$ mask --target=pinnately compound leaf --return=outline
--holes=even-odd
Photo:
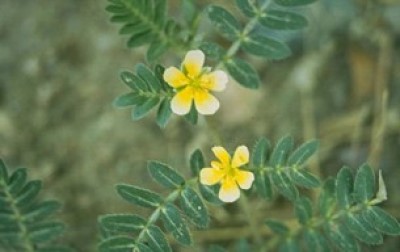
[[[352,197],[353,185],[353,176],[351,170],[347,167],[343,167],[339,172],[337,176],[336,183],[336,196],[338,204],[341,208],[346,209],[350,207],[353,201]]]
[[[374,195],[375,191],[375,180],[374,173],[372,169],[369,165],[365,164],[364,164],[357,171],[354,183],[354,194],[355,198],[358,203],[365,203],[371,199]]]
[[[100,243],[98,248],[100,252],[121,252],[134,251],[132,250],[136,247],[135,245],[135,241],[133,238],[126,236],[114,236],[104,240]]]
[[[155,92],[159,92],[161,88],[161,84],[154,74],[148,67],[143,64],[140,63],[136,65],[135,69],[138,76],[140,78],[144,81],[146,82],[147,86],[151,87],[151,89]]]
[[[27,173],[26,168],[19,168],[11,174],[8,185],[10,193],[15,196],[17,194],[22,190],[26,182],[27,178]]]
[[[134,232],[142,230],[145,226],[146,224],[146,220],[145,220],[141,217],[137,215],[131,214],[108,214],[110,215],[105,215],[100,217],[99,220],[100,224],[107,230],[111,232],[133,233]]]
[[[256,10],[257,12],[255,5],[254,7],[254,3],[248,0],[236,0],[236,4],[238,7],[242,12],[244,14],[248,17],[254,17],[256,14]]]
[[[167,203],[161,210],[161,217],[163,221],[165,227],[167,231],[171,233],[174,238],[180,243],[184,245],[190,245],[192,242],[188,227],[187,226],[182,217],[177,207],[171,203]]]
[[[275,168],[282,166],[286,163],[286,159],[290,151],[292,150],[293,146],[293,139],[290,135],[285,137],[281,138],[276,145],[271,155],[269,165]]]
[[[382,235],[373,228],[370,223],[365,220],[362,216],[361,214],[353,215],[355,214],[349,214],[345,216],[344,217],[344,222],[346,226],[355,237],[365,243],[373,245],[379,244],[383,244],[383,239]]]
[[[31,241],[36,243],[40,243],[49,241],[56,238],[57,237],[64,231],[65,227],[63,223],[54,221],[50,221],[52,222],[47,222],[35,224],[30,227],[29,230],[29,236]]]
[[[164,234],[159,227],[152,225],[146,229],[146,239],[149,244],[149,245],[153,252],[170,252],[172,251],[166,238]]]
[[[357,242],[345,227],[341,225],[337,226],[335,226],[329,225],[325,227],[326,229],[326,233],[332,242],[340,251],[353,252],[358,252],[361,250],[360,249]]]
[[[242,46],[243,50],[247,52],[256,56],[264,57],[268,59],[280,60],[286,58],[291,55],[291,50],[286,44],[265,36],[257,34],[252,34],[245,38],[243,42],[242,41]]]
[[[319,141],[315,140],[311,140],[303,144],[299,147],[289,156],[287,165],[290,166],[300,166],[304,164],[317,150],[319,146]]]
[[[307,244],[308,251],[314,251],[329,252],[332,250],[331,249],[323,235],[321,235],[319,231],[314,231],[316,230],[308,229],[304,234],[304,238],[306,246]]]
[[[267,199],[271,199],[273,194],[272,186],[271,181],[269,177],[264,170],[260,170],[255,172],[255,181],[254,181],[256,188],[257,192],[264,198]]]
[[[32,203],[34,201],[40,190],[42,185],[41,181],[37,180],[33,181],[31,181],[26,184],[23,188],[22,190],[17,196],[15,200],[15,204],[19,207],[26,207]]]
[[[2,183],[6,184],[8,181],[8,173],[5,165],[2,159],[0,159],[0,184]]]
[[[224,64],[229,73],[238,83],[244,87],[251,89],[256,89],[259,87],[260,83],[260,79],[258,74],[254,68],[244,60],[238,58],[234,58],[228,60],[224,62]]]
[[[161,197],[157,194],[149,190],[137,187],[132,185],[122,184],[117,184],[116,187],[117,193],[125,200],[130,203],[149,208],[154,208],[159,206],[162,202],[163,201]]]
[[[286,11],[274,10],[270,10],[262,14],[259,20],[261,24],[267,27],[272,29],[283,30],[293,30],[300,29],[306,27],[308,23],[306,19],[301,15],[296,13]]]
[[[205,228],[207,227],[209,222],[209,218],[207,210],[199,195],[191,188],[189,187],[185,187],[185,189],[181,191],[180,203],[181,207],[181,208],[190,221],[195,225],[200,228]]]
[[[173,169],[167,165],[159,162],[154,161],[150,161],[148,164],[148,169],[152,178],[160,184],[168,188],[173,189],[177,188],[183,185],[185,182],[184,178],[177,172]]]
[[[322,216],[327,217],[331,215],[332,214],[332,210],[334,209],[336,205],[335,188],[335,180],[332,178],[328,178],[325,182],[324,184],[318,200],[318,207],[319,211]]]
[[[61,204],[58,202],[54,200],[50,200],[46,201],[40,202],[25,210],[24,213],[23,218],[24,222],[29,223],[41,220],[51,215],[57,211],[61,208]]]
[[[154,97],[149,99],[142,104],[139,105],[135,107],[132,113],[132,118],[133,120],[137,120],[141,119],[147,115],[150,111],[152,109],[159,103],[160,99],[158,97]]]
[[[400,235],[400,224],[395,218],[379,207],[375,206],[371,206],[367,208],[367,210],[363,212],[363,217],[377,230],[385,234],[392,235]]]
[[[297,6],[310,4],[316,1],[317,0],[274,0],[274,2],[280,5],[285,6]]]
[[[297,198],[295,205],[295,212],[298,219],[301,224],[306,225],[312,217],[312,208],[311,201],[306,197],[302,197],[298,199]]]
[[[218,185],[208,186],[200,184],[199,185],[199,190],[202,196],[206,201],[215,205],[222,205],[223,203],[219,198],[218,193],[219,187]]]
[[[223,36],[232,41],[237,39],[240,33],[241,29],[239,22],[236,19],[232,14],[225,9],[219,6],[213,5],[212,5],[208,7],[208,16],[213,25]]]
[[[122,108],[130,106],[138,105],[144,103],[146,100],[146,98],[142,96],[137,93],[133,92],[132,92],[130,93],[129,93],[121,95],[114,100],[113,105],[119,108]]]
[[[225,49],[222,48],[222,47],[215,43],[209,42],[203,42],[200,46],[200,48],[208,58],[215,60],[220,60],[223,56],[225,53]]]

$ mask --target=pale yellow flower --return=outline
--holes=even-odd
[[[245,146],[241,146],[237,147],[232,159],[228,152],[222,147],[217,146],[212,148],[214,154],[218,159],[218,161],[211,161],[211,168],[203,168],[200,172],[200,183],[207,185],[213,185],[220,183],[221,185],[219,193],[219,198],[225,202],[232,202],[237,200],[240,196],[240,191],[239,187],[242,189],[248,189],[251,187],[254,180],[254,176],[252,172],[238,169],[249,162],[249,149]]]
[[[170,67],[166,69],[163,76],[165,81],[177,91],[171,102],[171,109],[175,114],[182,115],[189,113],[193,102],[197,111],[201,114],[206,115],[214,114],[219,108],[219,101],[214,96],[210,94],[210,91],[220,91],[224,90],[228,81],[228,77],[226,73],[219,70],[212,72],[210,72],[209,68],[203,68],[205,57],[204,53],[200,50],[194,50],[188,52],[185,57],[180,70],[175,67]]]

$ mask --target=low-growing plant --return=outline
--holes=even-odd
[[[141,251],[169,252],[180,246],[189,247],[189,251],[197,251],[208,246],[208,251],[223,251],[230,249],[232,244],[202,244],[196,241],[199,233],[207,233],[213,225],[213,213],[226,208],[228,204],[236,204],[247,223],[251,238],[237,236],[236,251],[362,251],[362,244],[374,246],[384,243],[384,235],[400,235],[400,224],[396,219],[378,205],[387,199],[386,187],[380,171],[377,177],[373,169],[366,163],[355,169],[343,167],[335,177],[323,178],[307,169],[308,162],[317,151],[319,144],[318,140],[311,140],[296,147],[293,137],[285,136],[272,145],[268,138],[261,137],[251,149],[242,145],[228,152],[220,141],[206,154],[213,153],[216,160],[206,161],[200,149],[195,150],[191,156],[188,166],[192,176],[185,176],[169,165],[159,161],[147,162],[148,173],[155,182],[165,188],[163,193],[129,184],[118,183],[115,188],[118,195],[126,202],[149,210],[147,216],[135,212],[106,214],[98,218],[100,233],[98,250],[102,252],[124,252]],[[130,90],[115,99],[114,106],[124,108],[132,108],[132,120],[141,120],[157,107],[156,123],[164,129],[173,115],[181,116],[195,126],[204,117],[214,115],[222,105],[213,92],[223,92],[227,85],[235,82],[246,88],[257,90],[263,81],[248,59],[247,54],[260,57],[271,62],[289,57],[292,51],[285,41],[278,39],[278,35],[284,32],[302,29],[308,25],[305,9],[316,0],[235,0],[236,12],[225,7],[213,4],[205,6],[194,0],[182,0],[178,18],[168,16],[168,0],[108,0],[109,4],[106,9],[111,15],[111,22],[121,24],[120,33],[128,38],[127,45],[131,48],[147,46],[145,61],[136,64],[134,70],[121,72],[120,77]],[[54,201],[33,201],[40,189],[40,181],[26,182],[26,171],[20,168],[9,175],[5,165],[0,162],[0,246],[11,251],[65,251],[43,243],[55,237],[64,229],[60,222],[47,221],[47,217],[59,209],[59,204]],[[252,202],[263,204],[273,204],[279,194],[293,207],[296,222],[285,219],[270,219],[267,212],[257,213],[258,209],[251,206]],[[222,37],[214,36],[213,31],[201,28],[205,21]],[[175,60],[182,60],[181,65],[171,64]]]

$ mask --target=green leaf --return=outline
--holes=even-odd
[[[338,204],[342,209],[346,209],[350,207],[351,206],[353,201],[352,197],[353,185],[353,176],[351,170],[347,167],[343,167],[339,172],[337,176],[336,183],[336,196]]]
[[[374,230],[374,229],[368,222],[364,220],[361,214],[353,215],[354,214],[349,214],[345,216],[344,217],[344,222],[346,226],[355,237],[360,240],[368,244],[376,245],[377,244],[381,244],[383,243],[383,239],[382,235],[378,232]]]
[[[15,200],[15,203],[17,207],[26,207],[32,203],[33,202],[40,191],[42,185],[41,181],[37,180],[33,181],[31,181],[26,184],[23,188],[22,190],[17,196]]]
[[[147,49],[146,58],[150,63],[156,62],[155,61],[163,55],[169,49],[169,45],[167,43],[160,41],[153,41],[150,45],[148,51]]]
[[[262,14],[259,20],[259,21],[262,25],[272,29],[283,30],[294,30],[303,28],[307,26],[308,24],[307,20],[301,15],[292,12],[276,10],[268,10],[268,11]]]
[[[165,164],[158,162],[154,161],[150,161],[148,164],[148,169],[152,178],[160,184],[168,188],[173,189],[179,188],[181,186],[185,183],[185,181],[183,177],[177,172],[169,166]]]
[[[319,211],[321,215],[325,217],[329,217],[332,213],[336,205],[335,188],[335,180],[332,178],[328,178],[325,182],[321,193],[319,197],[318,204]]]
[[[299,246],[294,239],[290,238],[288,239],[286,239],[279,247],[279,252],[300,252],[300,248]]]
[[[224,56],[226,51],[220,46],[218,44],[210,42],[203,42],[200,46],[199,48],[202,50],[207,57],[208,58],[215,60],[220,60]]]
[[[120,77],[123,82],[129,87],[134,90],[137,91],[136,83],[135,82],[135,78],[134,74],[128,71],[124,71],[120,73]]]
[[[172,114],[171,106],[170,103],[170,99],[166,98],[161,102],[157,114],[157,123],[160,127],[161,128],[165,128]]]
[[[262,138],[258,140],[252,150],[251,157],[251,164],[254,169],[260,168],[265,166],[266,164],[267,154],[270,148],[270,144],[268,140],[266,138]]]
[[[279,221],[271,219],[267,219],[265,222],[266,225],[275,233],[279,235],[284,236],[288,234],[289,232],[289,228],[283,223]]]
[[[64,246],[60,246],[54,245],[56,246],[49,246],[40,248],[35,250],[35,252],[72,252],[73,250],[68,247]]]
[[[304,234],[304,239],[308,249],[307,251],[314,251],[329,252],[332,250],[331,249],[326,240],[319,232],[311,229],[308,229]]]
[[[138,243],[137,246],[137,247],[139,251],[136,252],[153,252],[152,249],[151,249],[146,245],[142,243]]]
[[[238,83],[244,87],[252,89],[258,89],[260,84],[260,79],[258,74],[254,68],[249,64],[245,61],[238,58],[234,58],[228,60],[223,63],[230,74]]]
[[[31,222],[35,222],[43,219],[53,214],[61,208],[61,204],[59,202],[52,200],[47,200],[49,201],[44,201],[37,204],[30,208],[25,211],[23,216],[24,222],[30,223]]]
[[[122,184],[117,184],[116,187],[117,193],[125,200],[130,203],[149,208],[154,208],[159,206],[163,201],[161,197],[157,194],[149,190],[137,187],[132,185]]]
[[[273,172],[271,176],[273,182],[279,193],[280,193],[287,198],[292,201],[296,200],[299,194],[297,189],[286,174],[282,172]]]
[[[236,242],[235,243],[235,252],[247,252],[252,251],[251,245],[250,244],[246,239],[242,238]]]
[[[133,238],[125,236],[114,236],[104,240],[100,243],[98,248],[100,252],[132,252],[135,247],[135,241]]]
[[[308,223],[312,217],[312,205],[310,200],[306,197],[301,197],[295,201],[295,212],[300,224],[307,225]]]
[[[160,27],[162,27],[166,21],[167,17],[167,1],[165,0],[158,0],[154,1],[154,13],[153,18],[155,19],[155,23]]]
[[[360,249],[357,242],[345,227],[341,225],[337,226],[332,225],[328,225],[324,228],[326,228],[326,233],[332,242],[340,251],[353,252],[358,252],[361,250]]]
[[[108,215],[100,216],[99,220],[100,224],[107,230],[113,232],[131,233],[142,230],[146,225],[148,223],[143,218],[137,215],[131,214],[112,214]]]
[[[195,4],[195,0],[183,0],[181,4],[181,11],[187,27],[191,27],[195,26],[197,17],[198,17],[197,7]]]
[[[310,4],[316,1],[317,0],[274,0],[275,3],[284,6],[297,6]]]
[[[375,180],[374,173],[372,169],[369,165],[365,164],[364,164],[357,171],[354,183],[354,192],[355,200],[359,203],[366,203],[374,196],[375,190]]]
[[[152,225],[146,229],[146,237],[150,247],[153,251],[154,252],[170,252],[172,251],[165,236],[159,227]]]
[[[160,99],[157,97],[153,97],[144,102],[144,103],[137,106],[135,108],[132,113],[132,118],[133,120],[137,120],[141,119],[147,115],[150,111],[152,109],[159,103]]]
[[[199,190],[202,196],[206,201],[215,205],[222,205],[223,203],[219,198],[218,194],[219,188],[219,186],[218,185],[208,186],[200,184],[199,185]]]
[[[287,165],[290,166],[300,166],[304,164],[317,150],[319,146],[319,141],[315,140],[311,140],[303,144],[299,147],[289,156]]]
[[[209,218],[208,214],[207,209],[202,201],[200,197],[193,189],[189,187],[185,187],[185,188],[182,192],[181,190],[181,195],[180,202],[181,208],[190,221],[195,225],[200,228],[205,228],[208,226],[209,222]]]
[[[194,176],[198,176],[199,173],[201,169],[202,169],[205,167],[205,163],[203,155],[201,151],[202,150],[196,149],[192,154],[190,158],[190,168]]]
[[[0,159],[0,184],[7,184],[9,177],[8,179],[8,174],[6,166],[2,159]]]
[[[267,199],[271,199],[273,194],[271,182],[269,177],[264,170],[260,170],[255,172],[255,184],[257,192],[264,198]]]
[[[184,117],[187,121],[193,125],[196,125],[198,120],[198,113],[193,103],[189,112],[189,113],[184,116]]]
[[[134,48],[142,46],[150,43],[154,40],[155,36],[149,31],[144,31],[144,32],[131,36],[127,43],[127,46],[130,48]]]
[[[276,145],[271,155],[269,165],[275,168],[278,167],[285,165],[287,156],[292,149],[293,147],[293,139],[290,135],[285,137],[281,138]]]
[[[26,168],[19,168],[11,174],[8,185],[9,185],[9,192],[13,195],[14,195],[20,192],[23,188],[26,182],[27,176]]]
[[[144,81],[146,82],[146,83],[154,92],[159,93],[161,89],[161,85],[159,81],[159,80],[149,68],[143,64],[139,63],[135,67],[137,75]]]
[[[363,212],[363,216],[367,222],[368,222],[377,230],[385,234],[390,235],[400,235],[400,224],[395,218],[379,207],[375,206],[371,206],[367,208],[367,210]]]
[[[302,186],[308,188],[315,188],[320,186],[320,182],[318,178],[312,174],[307,171],[303,170],[290,169],[290,176],[294,183],[295,183],[300,186]]]
[[[64,231],[65,227],[63,223],[54,221],[52,222],[47,222],[43,223],[35,224],[29,228],[29,237],[32,242],[37,243],[46,242],[56,238],[57,237]]]
[[[221,34],[222,35],[228,39],[233,41],[237,39],[241,31],[241,28],[239,23],[233,15],[225,9],[219,6],[213,5],[212,5],[208,7],[208,16],[213,25]]]
[[[192,242],[190,234],[186,224],[183,220],[181,216],[177,207],[170,203],[167,203],[161,210],[162,215],[161,216],[165,227],[167,231],[171,233],[174,238],[180,243],[184,245],[190,245]]]
[[[236,4],[240,10],[241,10],[243,14],[250,18],[255,16],[257,11],[256,7],[255,7],[253,2],[248,0],[236,0]]]
[[[285,44],[279,41],[267,37],[263,35],[257,34],[251,34],[244,39],[241,45],[243,50],[250,54],[252,54],[256,56],[263,57],[270,59],[278,60],[286,58],[291,55],[291,51],[289,47]]]
[[[113,104],[114,106],[122,108],[135,105],[143,104],[147,99],[143,96],[139,95],[138,93],[132,92],[130,93],[129,93],[121,95],[114,100]]]

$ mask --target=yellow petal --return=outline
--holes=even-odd
[[[227,166],[231,164],[230,163],[231,158],[229,154],[223,147],[219,146],[216,146],[212,148],[212,150],[215,156],[219,159],[223,166]]]
[[[201,86],[204,88],[214,91],[223,91],[226,87],[226,85],[228,81],[228,77],[226,73],[220,70],[218,70],[203,76],[201,80]]]
[[[232,167],[239,167],[249,162],[249,151],[247,147],[243,145],[238,147],[237,148],[233,156],[232,163]]]
[[[219,192],[219,198],[224,202],[233,202],[237,200],[240,196],[240,191],[237,185],[234,180],[230,179],[227,179],[223,181]]]
[[[208,92],[201,89],[198,89],[194,94],[194,100],[196,108],[199,113],[203,115],[210,115],[216,113],[216,112],[219,108],[219,101],[212,95],[208,93]]]
[[[175,95],[171,101],[171,108],[174,113],[178,115],[183,115],[188,114],[190,110],[192,105],[193,97],[193,89],[189,87],[186,87]]]
[[[247,171],[243,171],[240,170],[236,171],[235,178],[235,179],[238,184],[239,184],[240,188],[245,189],[245,190],[250,188],[254,180],[254,176],[252,172]]]
[[[188,84],[189,83],[189,79],[178,69],[175,67],[170,67],[164,71],[163,79],[172,87],[174,88],[178,88]]]
[[[193,78],[197,77],[201,72],[205,60],[205,56],[204,53],[200,50],[192,50],[187,53],[185,57],[183,62],[183,66],[186,70],[189,77]]]
[[[221,170],[212,168],[203,168],[200,172],[200,183],[206,185],[213,185],[219,182],[222,178],[224,174],[223,173]]]
[[[213,167],[215,169],[222,169],[223,167],[223,166],[220,162],[216,161],[212,161],[211,163],[211,167]]]

